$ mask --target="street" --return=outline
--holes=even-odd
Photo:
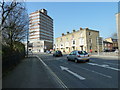
[[[6,76],[3,79],[3,88],[118,88],[118,72],[120,72],[120,69],[118,69],[119,63],[118,65],[118,60],[115,58],[107,58],[91,57],[90,61],[89,62],[81,63],[83,62],[76,63],[73,61],[67,61],[66,55],[64,55],[61,57],[53,57],[52,54],[36,54],[31,57],[24,60],[13,70]]]

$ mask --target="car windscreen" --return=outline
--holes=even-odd
[[[85,51],[78,51],[78,54],[80,54],[84,55],[89,54]]]
[[[57,51],[55,52],[61,54],[61,51]]]

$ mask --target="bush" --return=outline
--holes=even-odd
[[[18,62],[19,64],[19,61],[25,57],[25,45],[20,42],[14,42],[13,44],[13,48],[12,48],[8,45],[2,45],[2,63],[3,73],[5,69],[6,72],[7,69],[17,64]]]

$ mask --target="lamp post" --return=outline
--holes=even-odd
[[[29,31],[27,29],[27,58],[28,56],[28,48],[29,40],[28,42]]]
[[[99,56],[99,37],[97,37],[97,50]]]
[[[28,46],[29,42],[28,40],[27,42],[27,58],[28,56],[28,48],[29,44]]]

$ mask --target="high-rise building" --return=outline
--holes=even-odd
[[[53,19],[49,16],[47,14],[47,10],[43,9],[39,10],[36,10],[38,11],[32,12],[29,16],[29,43],[33,46],[29,47],[29,50],[31,50],[35,52],[43,52],[45,51],[53,48],[53,39],[54,35],[52,34],[54,34],[53,29]]]

